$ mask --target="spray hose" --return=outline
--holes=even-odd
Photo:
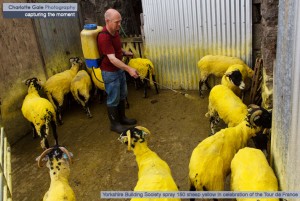
[[[170,87],[168,87],[164,85],[158,83],[154,81],[151,81],[154,83],[158,85],[174,92],[174,93],[178,93],[186,97],[186,98],[195,100],[196,98],[186,93],[178,91]],[[145,77],[143,78],[141,76],[141,79],[146,79],[146,80],[150,81],[150,79]]]

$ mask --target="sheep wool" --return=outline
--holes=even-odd
[[[234,64],[238,64],[243,65],[247,72],[247,76],[251,78],[254,74],[254,71],[248,66],[240,59],[236,57],[232,57],[220,55],[206,55],[199,60],[197,65],[200,71],[200,79],[201,81],[205,81],[210,74],[213,74],[218,77],[222,77],[226,71],[229,67],[230,66]],[[243,76],[243,72],[241,72],[242,74]],[[245,72],[244,73],[246,76]]]
[[[189,168],[189,175],[191,190],[195,189],[196,190],[201,191],[205,190],[212,191],[223,191],[224,189],[225,178],[229,174],[231,161],[237,151],[242,148],[246,146],[248,139],[256,135],[256,133],[260,131],[261,127],[249,127],[248,122],[245,120],[235,127],[223,129],[199,143],[197,147],[193,151],[190,159]]]
[[[235,155],[231,163],[231,190],[234,191],[278,191],[278,182],[276,177],[271,167],[270,167],[266,158],[262,151],[258,149],[246,147],[240,150]],[[256,201],[258,198],[237,198],[238,201]],[[259,201],[279,201],[279,198],[260,198]]]
[[[214,117],[217,113],[219,117],[227,124],[228,124],[228,127],[232,127],[237,125],[244,120],[247,114],[247,107],[238,96],[235,95],[234,92],[227,87],[223,85],[215,85],[210,92],[209,97],[208,113],[206,113],[207,118],[208,117]]]
[[[138,72],[142,80],[145,76],[146,78],[149,70],[149,75],[148,75],[150,80],[150,84],[153,85],[153,82],[152,75],[155,75],[155,71],[153,63],[148,59],[140,58],[133,58],[135,59],[131,59],[128,64],[130,67],[135,68]]]
[[[38,87],[36,82],[39,81],[35,78],[31,78],[29,83],[28,92],[23,102],[21,110],[24,117],[30,122],[34,125],[35,130],[39,136],[43,138],[41,144],[42,148],[47,148],[48,144],[47,137],[49,133],[49,124],[53,121],[52,126],[56,127],[55,126],[56,120],[56,114],[53,106],[47,99],[43,98],[39,95],[36,87]],[[53,133],[56,137],[57,139],[56,128],[53,128]],[[41,130],[45,128],[45,131]],[[29,81],[28,79],[27,82]]]
[[[145,141],[144,134],[150,134],[149,130],[143,127],[138,126],[133,129],[129,129],[128,131],[124,131],[121,135],[119,139],[124,143],[130,144],[136,157],[136,161],[138,165],[139,170],[138,175],[138,181],[133,191],[178,191],[177,186],[172,176],[171,171],[167,163],[163,160],[154,152],[149,149],[147,145],[147,141]],[[145,198],[133,198],[132,201],[137,201],[152,200],[150,201],[160,200],[164,201],[171,200],[178,201],[181,199],[176,198],[172,199],[168,198],[153,198],[149,199]],[[128,135],[135,139],[129,140],[128,141]]]
[[[93,82],[95,86],[101,90],[105,91],[105,86],[102,76],[101,69],[99,68],[92,68],[94,69],[90,70],[90,74]]]
[[[52,76],[48,79],[44,85],[44,90],[49,100],[53,105],[57,113],[60,123],[62,123],[61,116],[61,108],[63,104],[64,100],[64,96],[70,92],[70,86],[71,82],[76,75],[78,71],[82,64],[82,61],[78,58],[70,58],[71,66],[71,68],[60,73],[58,73]],[[54,103],[57,102],[57,105]]]
[[[87,104],[89,100],[90,96],[90,92],[92,88],[92,82],[90,77],[88,73],[84,70],[80,70],[77,74],[73,79],[70,86],[70,89],[73,96],[76,101],[81,104],[87,113],[88,116],[91,117],[91,115],[88,107]]]

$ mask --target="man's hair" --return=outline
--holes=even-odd
[[[111,19],[109,18],[110,16],[109,9],[105,12],[104,17],[106,19]]]
[[[105,20],[108,19],[110,20],[111,18],[112,13],[117,12],[118,12],[118,11],[112,8],[110,8],[105,12],[104,16]]]

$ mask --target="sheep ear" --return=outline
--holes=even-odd
[[[31,81],[31,79],[26,79],[28,80],[25,80],[24,84],[25,82],[25,85],[29,86],[29,85]]]
[[[26,83],[28,79],[27,79],[20,81],[24,84],[26,84]]]
[[[73,63],[75,61],[75,57],[74,59],[73,57],[69,59],[70,63]]]
[[[232,74],[232,70],[231,72],[227,72],[224,74],[227,78],[228,77]]]
[[[118,139],[118,141],[119,141],[124,144],[128,141],[127,131],[123,131]]]

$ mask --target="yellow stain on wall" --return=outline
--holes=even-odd
[[[198,85],[200,72],[197,68],[197,62],[204,56],[209,54],[218,55],[235,56],[241,58],[248,58],[251,54],[251,40],[249,39],[242,44],[238,45],[244,49],[240,49],[228,47],[224,47],[224,44],[219,44],[215,43],[207,46],[202,46],[195,43],[187,44],[169,44],[165,43],[148,45],[146,44],[141,44],[141,42],[127,42],[122,45],[125,50],[130,50],[134,53],[134,58],[140,57],[141,54],[143,58],[147,58],[152,61],[157,72],[158,81],[164,83],[165,85],[179,87],[188,86],[184,88],[196,89]],[[244,47],[249,47],[247,49]]]

